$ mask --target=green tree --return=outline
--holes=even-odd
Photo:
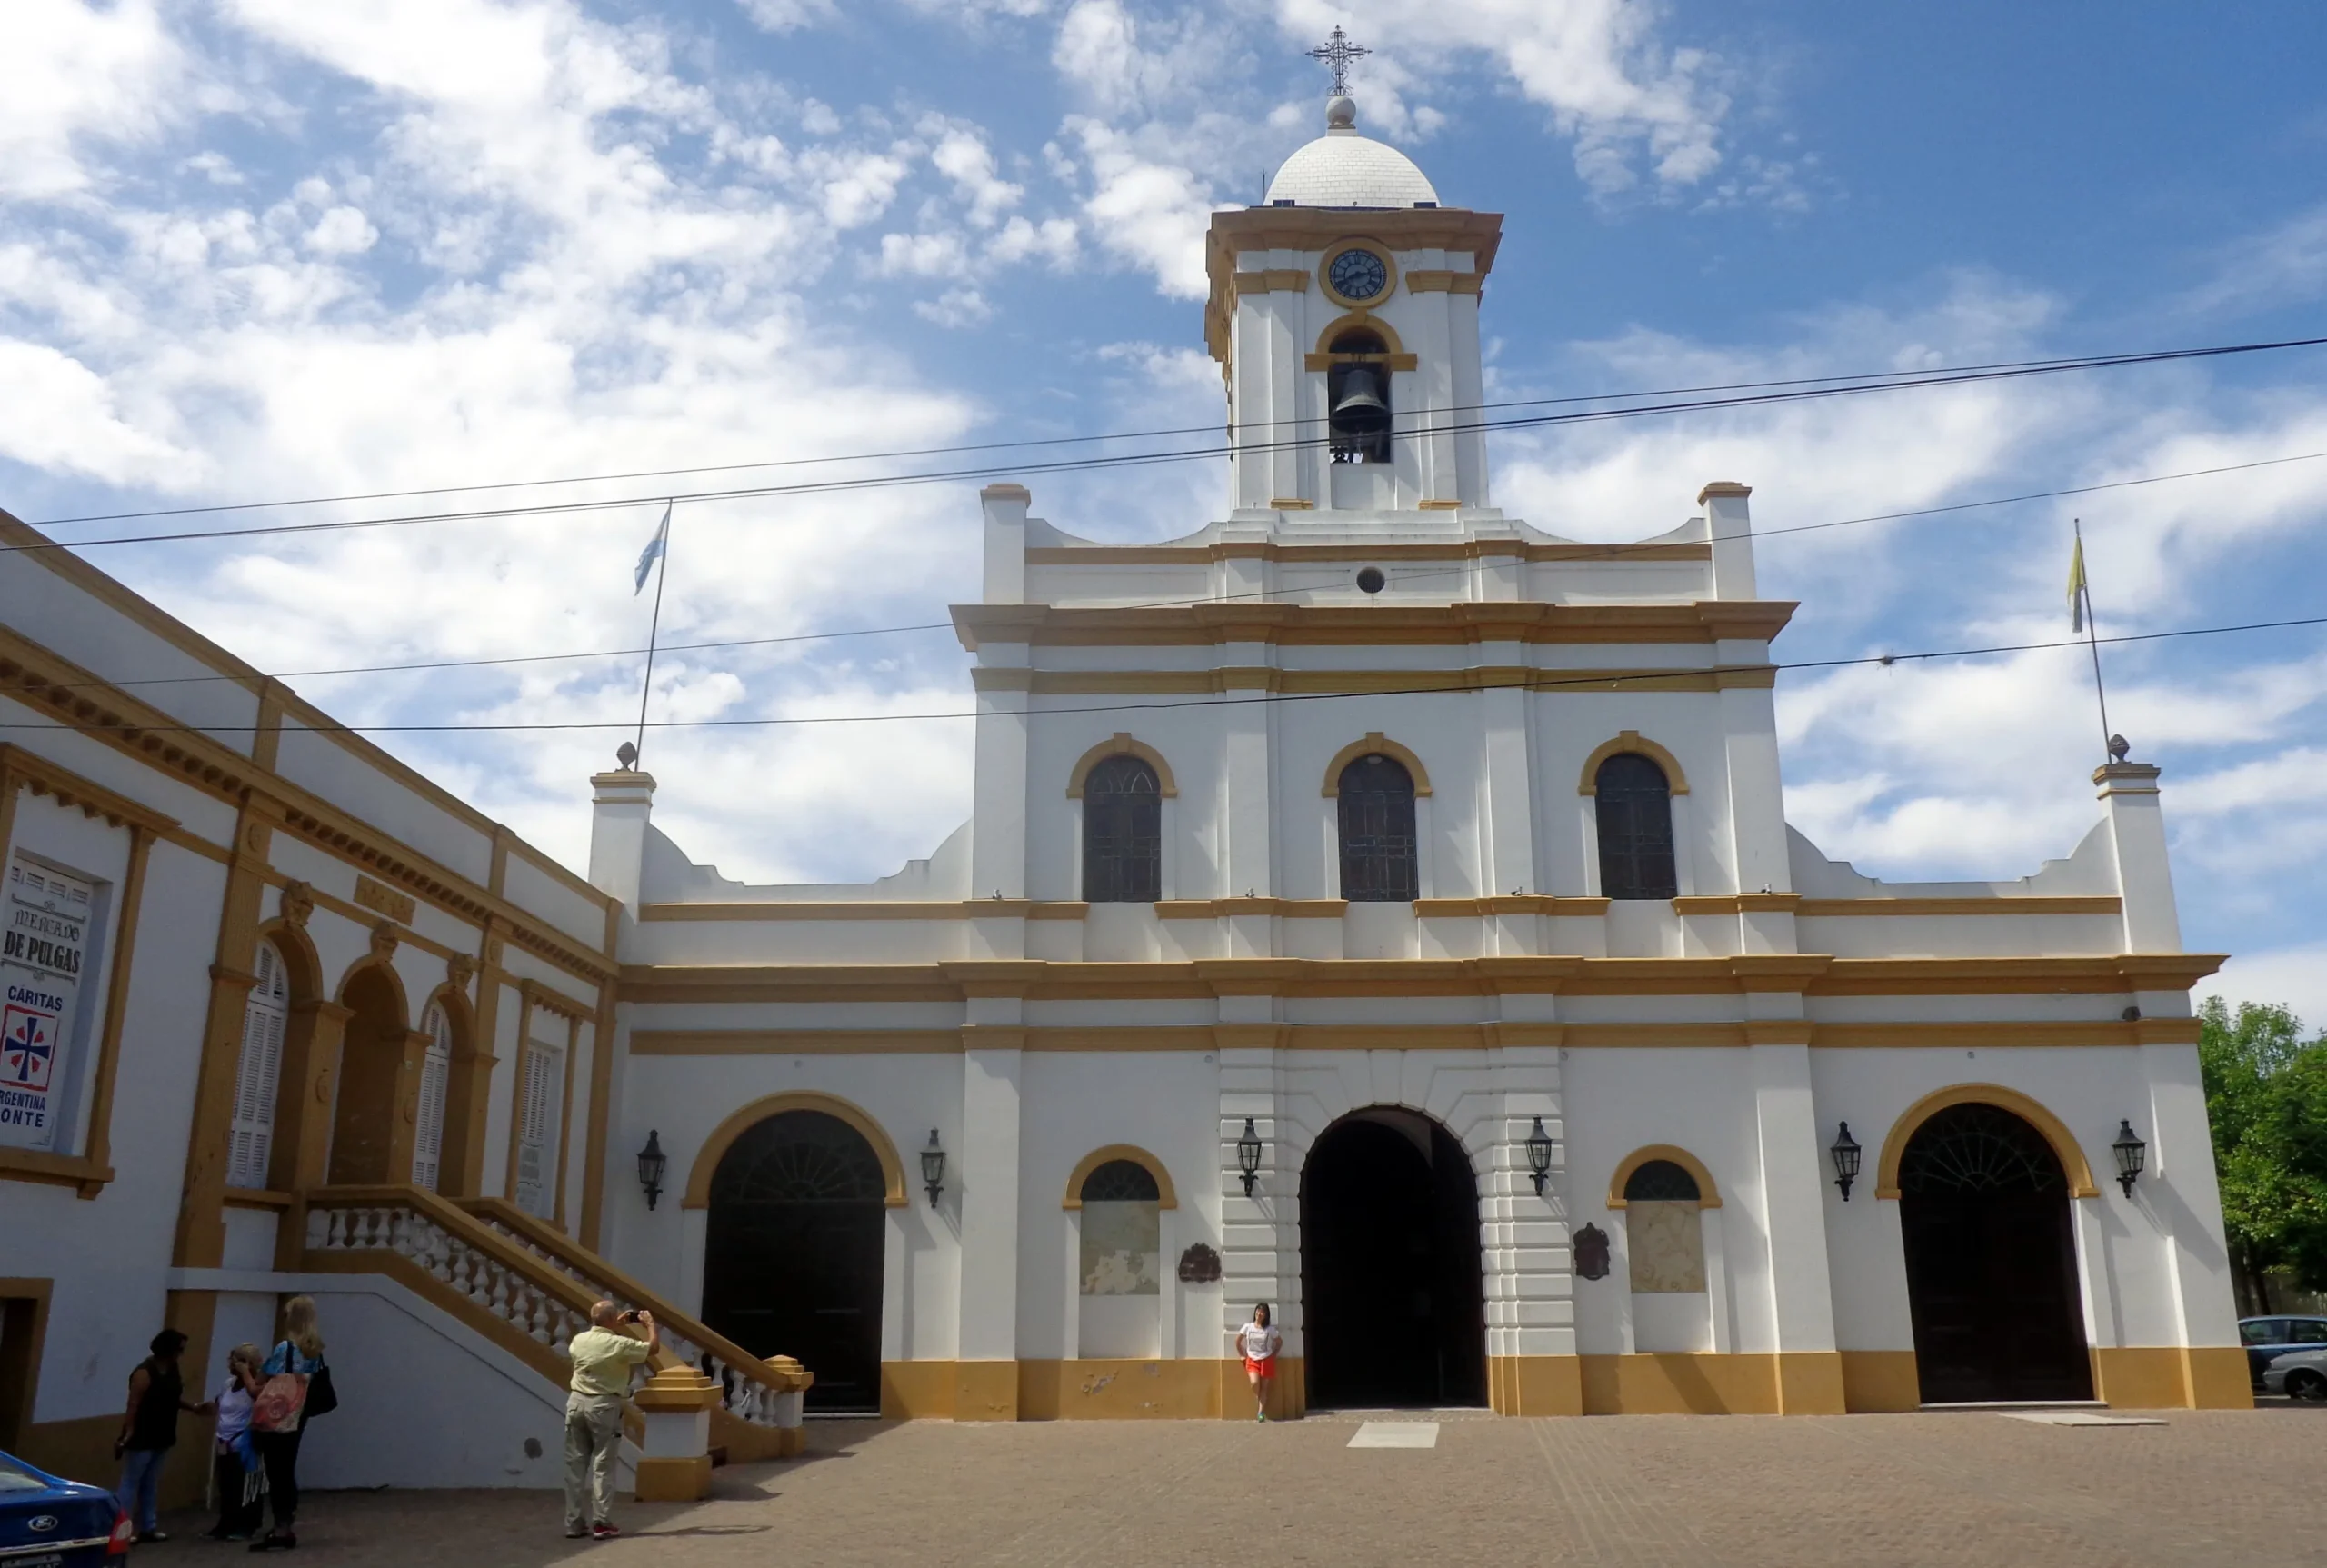
[[[2263,1275],[2282,1271],[2302,1289],[2327,1289],[2327,1035],[2305,1043],[2300,1021],[2283,1005],[2241,1004],[2234,1014],[2218,995],[2202,1003],[2200,1054],[2221,1183],[2224,1223],[2234,1269],[2249,1312],[2266,1311]]]

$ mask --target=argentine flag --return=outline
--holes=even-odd
[[[643,551],[636,564],[634,594],[634,598],[641,592],[655,563],[664,556],[671,519],[673,503],[666,502],[666,509],[655,534]]]

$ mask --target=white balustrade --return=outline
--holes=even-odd
[[[544,1280],[530,1276],[414,1205],[377,1201],[334,1203],[326,1199],[311,1203],[307,1217],[307,1245],[313,1252],[387,1252],[405,1259],[463,1297],[560,1355],[572,1337],[586,1326],[586,1313],[570,1304]],[[755,1361],[737,1364],[677,1329],[656,1313],[664,1343],[671,1353],[719,1383],[723,1407],[736,1418],[759,1426],[778,1426],[783,1388],[772,1385],[765,1366]],[[610,1298],[627,1309],[640,1304],[497,1218],[477,1218],[502,1243],[532,1259],[539,1270],[592,1297]]]

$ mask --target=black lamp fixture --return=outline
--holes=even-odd
[[[1850,1133],[1846,1121],[1839,1124],[1838,1136],[1829,1149],[1836,1174],[1836,1183],[1845,1203],[1849,1200],[1852,1188],[1861,1170],[1862,1147]]]
[[[636,1156],[639,1177],[650,1212],[654,1210],[663,1189],[662,1184],[667,1165],[667,1157],[660,1146],[658,1130],[650,1129],[649,1138]]]
[[[928,1144],[920,1154],[922,1175],[931,1204],[935,1207],[943,1190],[946,1154],[940,1145],[938,1130],[932,1128]]]
[[[1533,1128],[1525,1142],[1525,1148],[1535,1194],[1540,1198],[1543,1193],[1549,1171],[1553,1146],[1552,1139],[1545,1129],[1541,1115],[1533,1119]]]
[[[1252,1196],[1256,1183],[1262,1152],[1262,1144],[1256,1130],[1254,1119],[1248,1116],[1245,1120],[1243,1133],[1235,1144],[1242,1178],[1244,1196]]]
[[[2129,1119],[2121,1119],[2120,1134],[2112,1146],[2116,1161],[2118,1179],[2124,1194],[2130,1198],[2136,1179],[2144,1169],[2146,1144],[2131,1128]]]

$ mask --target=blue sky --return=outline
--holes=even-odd
[[[1483,0],[1336,7],[1300,0],[714,0],[662,7],[609,0],[208,0],[181,5],[18,0],[0,12],[14,86],[0,109],[0,503],[24,518],[1216,423],[1220,384],[1200,345],[1201,232],[1319,126],[1323,75],[1299,54],[1338,21],[1378,51],[1353,74],[1363,128],[1408,149],[1451,202],[1509,215],[1485,313],[1497,399],[2312,335],[2327,331],[2327,93],[2315,81],[2327,15],[2295,4],[2193,10]],[[1496,500],[1543,529],[1597,540],[1672,527],[1706,478],[1746,479],[1765,529],[2327,450],[2326,355],[2312,352],[1496,438]],[[2326,460],[1912,522],[1772,537],[1762,551],[1764,592],[1803,601],[1783,659],[2057,636],[2070,517],[2083,517],[2103,629],[2132,632],[2327,613]],[[627,570],[659,507],[268,541],[93,549],[92,558],[269,670],[633,646],[644,630]],[[1954,664],[1787,675],[1781,688],[1791,817],[1830,854],[1886,877],[2017,876],[2069,850],[2092,818],[2093,723],[2082,656],[2065,649]],[[2289,1000],[2327,1023],[2327,632],[2309,629],[2111,651],[2113,723],[2164,767],[2188,944],[2237,954],[2223,990]],[[864,878],[929,850],[966,810],[967,726],[905,723],[657,735],[658,816],[697,857],[755,880]],[[939,621],[975,559],[968,484],[681,507],[665,631],[688,642]],[[941,633],[682,654],[657,664],[657,711],[679,718],[953,711],[968,694],[960,651]],[[301,690],[356,724],[618,718],[635,704],[637,659],[295,680]],[[584,854],[586,788],[612,736],[384,735],[384,743],[571,861]],[[1092,537],[1168,538],[1217,514],[1225,474],[1204,465],[1034,480],[1037,514]]]

